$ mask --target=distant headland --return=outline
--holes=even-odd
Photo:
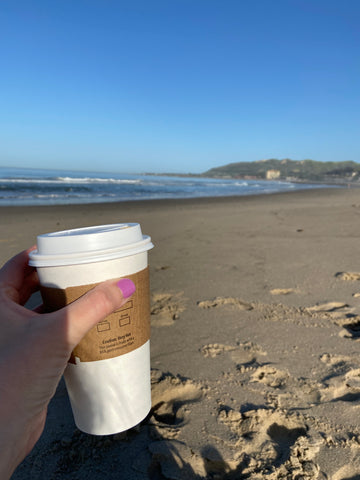
[[[304,160],[278,159],[269,159],[252,162],[242,162],[232,163],[222,166],[213,168],[203,173],[204,176],[226,178],[258,179],[267,180],[282,180],[298,182],[353,183],[360,183],[360,164],[353,161],[329,162],[316,161],[308,159]]]
[[[169,174],[169,175],[185,177],[190,176],[219,178],[230,179],[279,180],[297,182],[338,184],[351,183],[360,185],[360,164],[353,161],[329,162],[316,161],[308,159],[302,160],[280,159],[269,159],[250,162],[236,162],[213,168],[200,174]]]

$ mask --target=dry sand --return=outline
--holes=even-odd
[[[13,480],[98,479],[279,479],[309,479],[354,480],[360,478],[360,343],[360,189],[328,189],[256,197],[142,202],[55,207],[1,208],[1,262],[35,242],[36,234],[68,228],[126,221],[140,222],[144,233],[151,235],[156,248],[150,253],[152,304],[152,352],[153,410],[141,425],[125,433],[107,437],[92,437],[78,431],[74,425],[63,381],[50,405],[45,432],[32,453],[15,472]]]

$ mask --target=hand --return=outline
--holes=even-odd
[[[48,404],[55,392],[72,350],[92,327],[108,315],[122,306],[135,290],[135,286],[131,280],[125,279],[104,282],[73,303],[62,309],[49,314],[40,314],[38,309],[31,311],[23,306],[32,294],[40,288],[36,270],[28,265],[29,249],[12,258],[0,271],[0,478],[4,480],[9,478],[17,466],[32,449],[42,433],[45,423]]]

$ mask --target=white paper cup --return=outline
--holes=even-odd
[[[66,384],[76,424],[79,429],[87,433],[98,435],[114,434],[129,429],[145,418],[151,407],[150,372],[150,308],[147,251],[153,247],[150,237],[143,235],[139,224],[129,223],[107,225],[69,230],[41,235],[37,236],[37,250],[30,253],[30,265],[35,266],[38,272],[45,306],[50,310],[55,310],[78,298],[95,285],[106,280],[122,277],[131,278],[136,285],[136,292],[122,308],[108,317],[93,328],[74,350],[64,374]]]

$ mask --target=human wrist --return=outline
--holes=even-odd
[[[0,478],[3,480],[9,480],[17,467],[22,460],[22,458],[18,450],[15,439],[12,440],[6,435],[1,434],[0,439]]]
[[[17,411],[14,415],[11,409],[7,409],[5,416],[4,411],[0,412],[0,423],[2,427],[0,434],[0,480],[6,480],[10,479],[13,473],[29,452],[28,446],[30,435],[31,426],[29,421]]]

